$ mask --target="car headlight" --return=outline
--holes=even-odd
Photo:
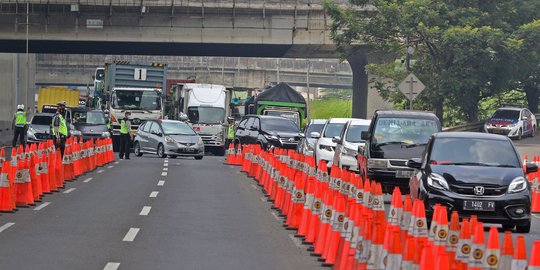
[[[204,143],[202,139],[203,138],[199,138],[198,143],[198,145],[203,145]]]
[[[319,147],[322,151],[323,150],[330,151],[330,152],[334,151],[333,147],[331,146],[320,144]]]
[[[353,149],[349,149],[345,147],[343,149],[343,153],[346,155],[355,157],[353,156],[356,156],[358,153],[358,151]]]
[[[515,124],[510,124],[506,127],[516,127],[517,125],[517,123],[513,123]]]
[[[165,135],[165,141],[168,143],[174,143],[175,141],[173,138],[167,135],[166,137]]]
[[[435,173],[432,173],[428,176],[427,181],[428,185],[436,189],[443,190],[449,190],[449,187],[447,182],[444,177],[440,175]]]
[[[386,168],[387,166],[387,160],[375,159],[368,159],[368,165],[367,163],[368,168]]]
[[[512,181],[509,186],[508,191],[508,193],[514,193],[522,191],[527,188],[527,183],[525,179],[523,177],[519,176],[512,180]]]
[[[110,133],[107,131],[103,132],[102,131],[101,137],[105,137],[106,138],[110,137]]]
[[[279,140],[279,138],[277,136],[273,135],[264,135],[265,138],[269,140]]]

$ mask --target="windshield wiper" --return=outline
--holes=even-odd
[[[517,166],[509,164],[500,164],[496,165],[493,166],[497,167],[504,167],[513,168],[517,168]]]
[[[397,144],[404,144],[404,142],[402,141],[389,141],[387,142],[377,143],[373,146],[377,147],[384,146],[384,145]]]
[[[424,146],[428,144],[426,143],[413,143],[411,144],[406,144],[405,146],[406,148],[410,148],[420,146]]]
[[[475,166],[491,166],[488,164],[476,162],[456,162],[454,163],[441,163],[441,165],[458,165]]]

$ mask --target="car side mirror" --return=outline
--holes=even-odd
[[[420,158],[413,158],[408,160],[406,165],[410,168],[419,169],[421,168],[422,162]]]
[[[532,163],[526,163],[525,170],[526,174],[533,173],[538,171],[538,166],[536,164]]]
[[[523,120],[527,120],[529,118],[526,116],[522,116],[521,120],[522,119]]]
[[[316,139],[320,138],[321,134],[318,132],[311,132],[311,134],[310,134],[312,138]]]
[[[185,113],[181,112],[180,112],[179,116],[179,120],[182,121],[187,121],[188,119],[188,117]]]
[[[341,142],[341,138],[339,136],[335,136],[332,138],[332,142],[338,144],[342,143]]]
[[[362,131],[361,134],[361,139],[365,141],[367,141],[369,137],[369,135],[368,131]]]
[[[299,133],[298,136],[300,138],[305,138],[306,137],[304,133]]]

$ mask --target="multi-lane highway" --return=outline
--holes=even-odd
[[[282,226],[282,220],[271,207],[254,180],[239,172],[239,168],[223,164],[223,157],[206,157],[202,160],[184,159],[162,159],[150,156],[115,162],[80,177],[75,181],[67,183],[66,188],[60,192],[45,196],[42,202],[32,207],[19,209],[16,213],[8,213],[0,215],[0,269],[237,269],[321,269],[321,263],[307,251],[307,246]],[[528,138],[516,143],[521,153],[531,156],[540,152],[539,139]],[[525,235],[529,252],[533,239],[540,239],[540,220],[534,218],[531,233]]]

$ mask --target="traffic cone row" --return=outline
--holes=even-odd
[[[514,250],[510,231],[506,233],[501,247],[496,227],[490,227],[488,241],[484,240],[484,224],[478,221],[476,217],[464,218],[460,224],[458,212],[448,213],[446,206],[436,204],[429,229],[423,200],[412,201],[407,195],[404,199],[398,187],[394,189],[388,215],[385,211],[381,184],[367,179],[363,180],[359,175],[333,165],[329,174],[326,162],[322,161],[316,164],[312,156],[305,156],[291,150],[277,149],[265,151],[258,145],[241,146],[236,153],[229,152],[226,164],[243,165],[241,170],[255,179],[268,199],[284,219],[284,227],[297,232],[296,236],[304,239],[303,243],[311,245],[312,255],[318,256],[323,264],[339,270],[354,269],[441,269],[445,270],[486,269],[527,269],[524,238],[519,236]],[[540,241],[535,241],[528,269],[540,269]]]
[[[109,139],[97,140],[95,144],[91,141],[84,142],[75,138],[67,138],[64,156],[62,157],[59,149],[55,148],[54,144],[51,140],[35,144],[27,145],[25,149],[21,146],[12,149],[10,161],[6,160],[4,148],[0,149],[0,212],[13,212],[18,207],[29,207],[40,201],[45,194],[50,194],[64,187],[66,181],[71,181],[83,174],[96,168],[97,164],[106,164],[114,160],[114,156],[112,152],[112,141]]]

